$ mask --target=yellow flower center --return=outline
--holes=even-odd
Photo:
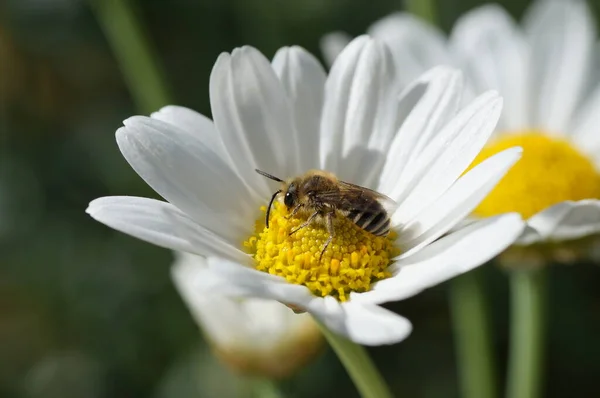
[[[484,148],[471,167],[497,153],[510,147],[521,146],[523,150],[523,156],[509,171],[496,187],[481,203],[475,211],[476,215],[484,217],[515,211],[527,218],[555,204],[568,200],[579,200],[591,198],[600,198],[600,176],[591,160],[575,148],[565,139],[550,136],[538,131],[526,131],[515,134],[504,134]]]
[[[351,292],[364,292],[369,290],[372,283],[391,276],[387,268],[395,257],[400,253],[394,246],[394,235],[393,231],[386,237],[375,236],[361,229],[345,217],[339,216],[334,218],[334,237],[321,258],[322,249],[329,236],[326,227],[321,222],[314,222],[290,235],[290,232],[306,221],[306,215],[299,215],[289,218],[286,207],[276,201],[271,210],[268,229],[265,225],[263,217],[256,222],[255,233],[244,244],[245,249],[253,256],[257,270],[284,277],[290,283],[304,285],[317,296],[332,296],[341,301],[347,301]],[[263,214],[267,208],[262,207]]]

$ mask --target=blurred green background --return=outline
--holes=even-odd
[[[100,196],[121,194],[157,197],[122,159],[114,140],[114,132],[126,117],[138,113],[105,37],[85,0],[0,0],[0,397],[230,397],[237,388],[230,374],[212,358],[169,278],[170,253],[112,230],[90,219],[84,211],[89,201]],[[322,34],[339,29],[358,36],[376,19],[402,8],[402,2],[389,0],[354,1],[350,0],[140,0],[133,5],[154,48],[174,102],[210,115],[208,96],[209,73],[218,54],[244,44],[254,45],[270,58],[280,46],[297,44],[320,56],[318,44]],[[576,266],[551,268],[550,276],[549,330],[545,388],[547,397],[587,397],[600,395],[600,268],[587,262]],[[388,307],[412,319],[416,330],[408,340],[395,346],[370,349],[374,359],[399,397],[458,397],[454,351],[444,285],[412,299]],[[281,385],[288,397],[358,396],[332,351],[326,351],[315,363]],[[491,265],[482,269],[492,305],[498,367],[504,369],[507,341],[507,291],[505,274]],[[460,14],[482,2],[471,0],[438,0],[441,26],[447,31]],[[500,2],[519,18],[528,1]],[[589,3],[598,17],[600,3]]]

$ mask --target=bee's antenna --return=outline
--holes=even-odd
[[[255,169],[256,172],[272,180],[279,182],[284,182],[283,180],[272,175],[262,171],[258,169]]]
[[[273,195],[269,203],[266,213],[266,217],[265,224],[268,229],[269,227],[269,217],[271,208],[274,201],[278,194],[282,192],[282,190],[277,190]]]

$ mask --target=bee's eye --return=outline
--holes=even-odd
[[[293,206],[294,204],[295,199],[293,194],[289,192],[288,191],[285,195],[284,199],[284,203],[288,208]]]
[[[285,206],[289,208],[293,206],[294,205],[296,200],[295,188],[296,187],[292,184],[291,183],[286,193],[284,198],[284,202]]]

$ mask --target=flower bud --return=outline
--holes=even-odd
[[[176,259],[172,269],[172,277],[178,290],[191,313],[218,357],[233,370],[241,374],[277,379],[290,376],[318,355],[323,345],[323,338],[317,326],[309,314],[297,314],[284,305],[276,301],[257,299],[241,299],[219,295],[213,290],[209,290],[206,277],[210,272],[203,257],[185,253],[176,253]]]

